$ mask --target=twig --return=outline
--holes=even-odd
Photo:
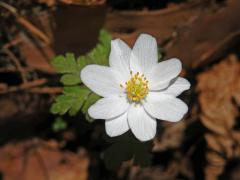
[[[41,94],[57,94],[62,92],[63,90],[63,88],[61,87],[38,87],[46,84],[47,80],[48,79],[43,78],[41,79],[39,79],[31,81],[25,82],[17,86],[10,86],[10,88],[7,84],[1,83],[0,84],[0,94],[13,93],[11,92],[25,91],[30,93]]]
[[[43,79],[38,79],[33,81],[24,83],[19,86],[21,90],[23,90],[38,86],[45,84],[47,81],[46,79],[42,78]]]
[[[17,86],[13,86],[9,87],[5,84],[0,84],[0,94],[13,93],[11,92],[25,91],[29,93],[42,94],[57,94],[62,92],[63,90],[63,88],[61,87],[38,87],[46,83],[46,79],[39,79],[34,81],[33,81],[21,84],[22,85]]]
[[[12,46],[19,44],[21,41],[22,43],[22,38],[19,36],[13,39],[9,42],[5,44],[4,44],[2,48],[5,49],[7,49],[11,47]]]
[[[16,67],[12,66],[14,65],[9,65],[9,66],[1,68],[0,69],[0,73],[12,72],[16,72],[17,71]]]
[[[11,13],[16,16],[17,16],[17,9],[10,5],[4,2],[0,1],[0,6],[6,9]]]
[[[17,86],[9,86],[11,87],[6,86],[3,88],[2,89],[0,85],[0,94],[6,94],[4,93],[14,92],[22,90],[26,90],[31,88],[45,84],[48,81],[45,79],[38,79],[33,81],[22,83],[21,85]]]
[[[6,67],[0,68],[0,73],[9,73],[18,72],[18,71],[16,67],[11,65],[12,66],[8,66]],[[23,68],[24,67],[22,67],[24,71],[25,72],[27,73],[30,72],[34,71],[34,69],[30,67]]]
[[[16,8],[4,2],[1,2],[0,0],[0,7],[2,7],[6,9],[16,17],[17,22],[18,22],[32,33],[38,37],[46,44],[50,44],[51,41],[50,40],[47,35],[44,34],[46,33],[44,33],[31,23],[25,18],[23,16],[19,15]]]
[[[17,16],[17,21],[26,28],[32,33],[34,34],[41,39],[42,39],[43,42],[48,45],[49,43],[50,45],[50,39],[41,31],[35,26],[28,21],[28,20],[21,16],[19,16],[18,18]]]
[[[36,88],[32,88],[28,90],[27,91],[27,92],[39,94],[58,94],[62,92],[63,90],[63,88],[61,87],[45,87],[41,88],[37,87]]]
[[[27,78],[25,72],[20,63],[19,60],[9,49],[5,48],[4,50],[5,52],[10,58],[16,67],[17,69],[20,73],[22,79],[25,84],[27,82]]]

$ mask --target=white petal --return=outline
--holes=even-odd
[[[107,120],[105,122],[106,133],[111,137],[113,137],[118,136],[123,134],[129,130],[129,127],[127,119],[127,112],[125,112],[125,113],[115,118]]]
[[[146,76],[149,82],[149,89],[152,90],[158,90],[166,88],[169,84],[171,80],[178,76],[182,69],[182,65],[180,60],[175,58],[161,62],[152,68],[152,70],[147,73]]]
[[[126,43],[119,39],[116,39],[111,41],[111,50],[109,58],[109,62],[110,66],[111,67],[117,70],[121,73],[122,76],[124,76],[124,81],[126,82],[130,77],[130,58],[131,50]]]
[[[112,69],[109,67],[97,65],[87,65],[81,72],[81,79],[85,85],[97,94],[101,96],[106,97],[122,93],[122,89],[120,87],[120,82],[118,74]]]
[[[188,80],[187,80],[183,78],[179,77],[177,78],[173,81],[173,82],[167,89],[163,91],[163,93],[171,95],[176,97],[176,96],[180,95],[183,91],[188,90],[190,88],[190,84]]]
[[[158,60],[157,43],[155,38],[150,35],[146,34],[141,34],[136,41],[131,54],[130,61],[130,68],[134,73],[138,72],[145,73],[150,70],[153,66],[157,64]]]
[[[128,111],[128,122],[131,130],[135,136],[135,137],[141,141],[147,141],[154,138],[156,131],[157,124],[155,119],[151,117],[145,112],[144,108],[140,105],[135,106],[134,104],[132,105],[131,105]]]
[[[88,112],[91,117],[95,119],[109,119],[114,118],[122,114],[128,109],[129,105],[128,101],[127,101],[126,97],[122,97],[112,96],[113,97],[109,97],[103,98],[99,100],[88,109]]]
[[[152,116],[158,119],[164,120],[172,122],[176,122],[180,120],[181,120],[188,110],[188,108],[186,104],[182,101],[179,99],[169,95],[159,92],[150,92],[143,103],[145,110]]]

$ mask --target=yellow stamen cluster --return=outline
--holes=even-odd
[[[126,92],[129,99],[130,100],[136,102],[137,102],[144,98],[148,93],[148,82],[143,73],[141,76],[139,72],[138,72],[134,75],[132,75],[132,70],[131,72],[131,76],[132,76],[130,80],[125,83]],[[119,85],[122,87],[123,87],[123,85]]]

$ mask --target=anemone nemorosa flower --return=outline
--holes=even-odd
[[[121,135],[130,129],[137,139],[141,141],[146,141],[155,137],[157,124],[156,119],[164,120],[172,122],[176,122],[182,119],[184,115],[188,110],[187,105],[182,101],[176,97],[186,90],[190,88],[190,84],[185,78],[177,77],[181,71],[182,67],[180,60],[174,58],[158,63],[158,58],[157,43],[154,37],[147,34],[140,34],[132,50],[124,42],[119,39],[111,40],[111,50],[109,60],[109,66],[91,65],[86,66],[81,72],[81,78],[84,84],[94,92],[103,97],[90,107],[88,110],[89,115],[95,119],[104,119],[107,134],[112,137]]]

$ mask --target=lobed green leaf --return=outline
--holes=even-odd
[[[87,112],[88,108],[101,97],[92,92],[87,88],[83,85],[81,85],[80,72],[85,66],[91,64],[108,65],[108,59],[110,51],[111,43],[111,37],[107,31],[101,29],[98,40],[99,41],[95,48],[93,48],[90,52],[83,56],[81,56],[76,59],[72,53],[68,53],[64,56],[61,55],[54,58],[52,64],[58,73],[62,74],[60,81],[64,86],[63,94],[58,96],[55,101],[52,105],[50,110],[53,114],[57,114],[62,115],[67,113],[71,116],[76,115],[80,110],[84,113],[86,118],[90,122],[94,120],[89,117]]]
[[[67,123],[66,122],[63,118],[59,117],[57,117],[53,123],[52,126],[53,131],[58,132],[62,130],[65,130],[67,127]]]
[[[61,55],[56,57],[52,60],[52,64],[54,68],[55,68],[57,72],[62,74],[67,73],[74,73],[78,71],[77,65],[75,59],[74,55],[71,53],[67,53],[65,57]]]
[[[76,115],[83,105],[85,100],[87,100],[88,96],[91,92],[89,89],[82,86],[75,86],[71,87],[65,87],[64,90],[63,94],[57,97],[55,103],[53,103],[51,108],[50,111],[54,114],[58,114],[62,115],[69,111],[69,115],[74,116],[72,115]]]
[[[60,82],[64,84],[65,85],[75,85],[81,83],[80,74],[81,73],[76,73],[72,74],[66,74],[61,77]]]

